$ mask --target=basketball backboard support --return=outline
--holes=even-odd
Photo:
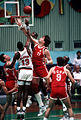
[[[26,16],[30,16],[29,26],[34,26],[34,7],[33,0],[3,0],[5,1],[2,0],[0,3],[0,27],[9,27],[18,26],[14,23],[13,25],[11,22],[11,16],[22,16],[22,17]],[[23,8],[26,6],[31,6],[32,7],[32,11],[31,14],[28,15],[24,13]]]

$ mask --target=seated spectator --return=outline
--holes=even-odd
[[[75,66],[78,65],[79,65],[81,69],[81,52],[79,51],[78,50],[76,54],[77,56],[78,57],[74,58],[73,62],[74,68],[74,72],[75,70]]]
[[[81,76],[80,67],[81,66],[77,65],[75,67],[75,72],[73,72],[74,79],[80,84],[80,87],[75,89],[78,89],[77,90],[77,94],[81,94]],[[74,95],[75,91],[75,90],[73,87],[72,92]]]

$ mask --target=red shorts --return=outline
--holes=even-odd
[[[62,99],[66,98],[67,96],[68,98],[67,89],[64,87],[52,87],[50,96],[51,98],[56,100],[57,98]]]
[[[46,67],[47,66],[42,66],[38,67],[35,67],[33,71],[33,76],[36,77],[41,77],[42,78],[47,76],[48,75],[48,71]]]
[[[13,81],[6,81],[6,86],[8,90],[9,90],[13,89],[15,85],[15,81],[11,80]]]

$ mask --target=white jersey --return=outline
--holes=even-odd
[[[33,67],[32,63],[31,58],[28,53],[26,48],[25,46],[23,51],[19,51],[20,55],[20,57],[18,61],[19,61],[19,69],[24,68],[33,68]]]
[[[73,65],[80,65],[81,68],[81,57],[80,59],[74,58],[73,63]]]

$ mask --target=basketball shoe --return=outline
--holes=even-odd
[[[40,107],[40,108],[39,112],[37,116],[40,116],[44,114],[46,110],[46,108],[47,107],[44,106]]]

